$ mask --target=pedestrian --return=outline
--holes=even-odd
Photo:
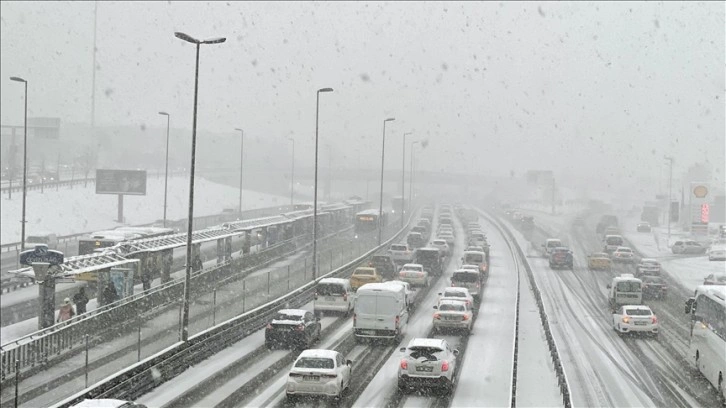
[[[109,283],[106,287],[103,292],[104,305],[107,305],[112,303],[118,300],[118,295],[115,288],[113,283]]]
[[[63,322],[71,319],[75,314],[70,298],[65,298],[63,305],[60,306],[57,322]]]
[[[143,273],[141,277],[142,284],[143,286],[143,290],[146,291],[150,289],[151,287],[151,279],[148,273]]]
[[[85,293],[85,287],[81,287],[78,292],[73,297],[73,302],[76,306],[76,313],[79,315],[83,314],[87,312],[86,306],[89,301],[89,299]]]

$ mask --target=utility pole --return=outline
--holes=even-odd
[[[671,204],[672,196],[671,198],[672,190],[672,174],[674,157],[670,156],[666,156],[665,159],[669,161],[669,191],[667,203],[668,207],[667,230],[667,244],[670,248],[671,226]]]

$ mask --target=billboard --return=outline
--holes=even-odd
[[[146,195],[146,188],[147,174],[145,170],[118,170],[96,169],[96,194],[112,194],[135,195]]]

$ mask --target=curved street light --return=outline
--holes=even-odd
[[[318,141],[319,127],[319,106],[320,94],[323,93],[333,92],[333,88],[322,88],[317,90],[316,95],[316,108],[315,131],[315,161],[314,182],[314,192],[313,235],[312,273],[313,280],[317,279],[317,238],[318,232],[317,213],[318,191],[318,159],[319,155],[318,150],[319,145]]]
[[[166,147],[165,172],[164,196],[163,219],[163,227],[166,227],[167,213],[167,198],[168,176],[168,169],[169,147],[169,134],[170,118],[170,114],[161,110],[158,114],[167,117]]]
[[[20,77],[12,76],[10,80],[23,83],[24,85],[24,132],[23,165],[22,209],[21,224],[21,251],[25,251],[25,243],[26,211],[27,181],[27,103],[28,105],[27,92],[28,84],[26,80]]]
[[[395,121],[395,118],[388,118],[383,121],[383,135],[381,161],[382,159],[381,170],[381,178],[380,189],[379,206],[378,229],[378,245],[381,246],[382,236],[382,231],[383,227],[382,222],[382,214],[383,192],[384,166],[385,148],[386,123],[391,121]]]

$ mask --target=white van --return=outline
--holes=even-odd
[[[348,279],[336,278],[325,278],[320,280],[316,288],[314,299],[314,313],[317,315],[323,312],[339,312],[343,313],[347,316],[349,312],[353,310],[355,302],[355,295]]]
[[[387,339],[398,342],[405,332],[409,318],[409,312],[407,302],[406,289],[402,284],[390,282],[382,283],[368,283],[359,288],[357,292],[353,322],[354,336],[357,343],[367,339]]]
[[[36,245],[42,244],[43,245],[47,245],[49,250],[50,249],[54,250],[58,248],[58,238],[55,233],[47,232],[38,232],[33,234],[27,235],[25,239],[25,249],[34,249]]]
[[[614,277],[611,284],[606,285],[609,290],[608,300],[611,310],[616,311],[620,306],[627,305],[642,305],[642,281],[636,278],[631,274],[623,274],[620,276]]]

